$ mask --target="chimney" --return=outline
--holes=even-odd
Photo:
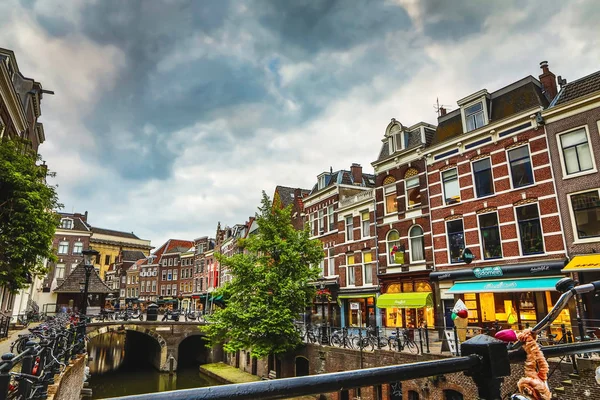
[[[440,116],[445,116],[447,112],[447,110],[443,107],[439,107]]]
[[[295,190],[294,188],[294,199],[298,199],[301,198],[301,190],[300,188],[296,188]]]
[[[543,61],[539,63],[542,70],[542,74],[539,77],[542,87],[543,92],[547,99],[551,102],[556,96],[558,92],[557,89],[557,84],[555,75],[549,70],[547,61]]]
[[[351,166],[351,172],[353,181],[355,185],[361,185],[362,183],[362,168],[360,164],[354,163]]]

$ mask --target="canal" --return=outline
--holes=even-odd
[[[153,350],[133,332],[109,332],[92,338],[88,346],[88,354],[92,360],[89,364],[91,377],[89,382],[92,390],[92,398],[96,399],[145,393],[218,385],[219,383],[207,376],[199,373],[199,359],[192,358],[180,363],[177,373],[173,375],[158,372],[148,361],[147,354]]]

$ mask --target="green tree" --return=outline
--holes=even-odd
[[[55,260],[52,247],[52,241],[55,230],[59,223],[58,215],[51,211],[60,207],[55,188],[47,185],[45,179],[47,171],[45,166],[36,165],[39,156],[32,152],[24,141],[14,140],[0,141],[0,286],[5,286],[15,291],[25,286],[29,277],[44,273],[43,259]]]
[[[293,323],[311,302],[316,290],[310,283],[319,277],[318,265],[323,258],[322,244],[317,240],[310,240],[309,230],[296,231],[291,224],[291,207],[286,208],[274,207],[267,195],[263,192],[262,202],[257,215],[258,233],[239,241],[238,245],[244,249],[243,253],[229,257],[217,256],[223,268],[228,269],[233,279],[216,292],[223,295],[227,306],[216,310],[209,318],[209,324],[204,328],[212,343],[224,343],[225,350],[230,352],[249,348],[253,356],[261,358],[271,354],[279,354],[296,348],[302,341]]]

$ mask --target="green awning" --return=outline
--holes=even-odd
[[[379,296],[376,304],[378,308],[412,308],[433,307],[432,292],[406,292],[404,293],[388,293]]]
[[[452,294],[473,293],[517,292],[550,291],[555,291],[555,285],[563,277],[546,277],[542,278],[534,278],[507,280],[490,280],[463,282],[456,282],[446,293]]]
[[[211,297],[210,301],[222,301],[223,297],[223,295],[219,295],[215,297]]]

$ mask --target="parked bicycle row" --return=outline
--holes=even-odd
[[[85,319],[75,314],[60,314],[30,329],[28,333],[22,334],[11,344],[11,353],[3,354],[0,363],[0,400],[47,399],[49,385],[54,384],[54,375],[62,373],[70,361],[86,351]],[[20,372],[12,371],[20,364]]]
[[[166,309],[161,311],[157,310],[151,315],[152,311],[148,310],[144,312],[137,308],[135,309],[127,308],[120,310],[101,310],[99,314],[91,316],[93,322],[120,321],[124,321],[137,320],[142,321],[146,320],[153,321],[173,321],[177,322],[181,320],[186,321],[195,321],[204,322],[204,315],[199,312],[188,310],[176,310]]]

